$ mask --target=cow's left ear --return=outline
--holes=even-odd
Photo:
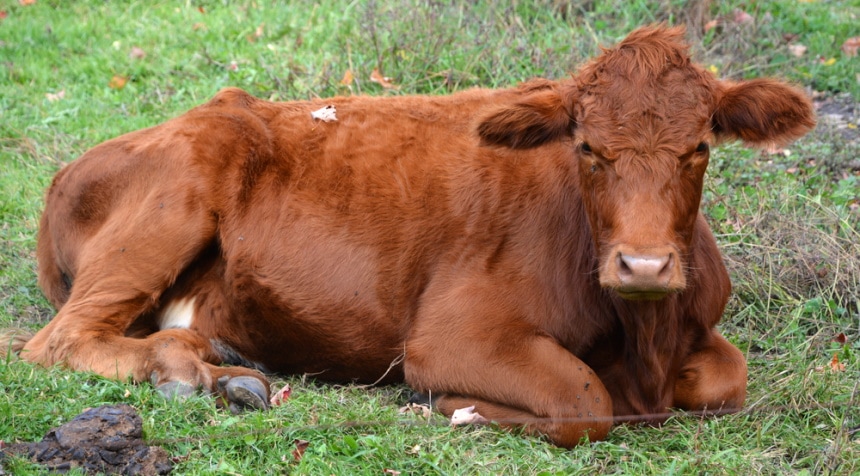
[[[803,91],[781,82],[769,79],[756,79],[733,83],[724,81],[721,85],[722,93],[713,117],[713,129],[719,138],[724,139],[730,138],[739,139],[751,146],[781,145],[800,137],[815,126],[814,112],[810,100]]]
[[[544,89],[528,93],[520,102],[501,107],[489,113],[480,123],[477,130],[483,145],[498,145],[518,149],[524,149],[536,147],[572,134],[573,122],[569,111],[572,104],[566,104],[572,100],[556,89]]]

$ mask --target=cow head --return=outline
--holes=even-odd
[[[683,29],[654,27],[637,30],[620,43],[584,66],[572,80],[526,88],[521,101],[488,114],[477,129],[483,143],[521,149],[536,147],[551,141],[564,140],[570,147],[598,258],[600,284],[626,299],[657,299],[686,288],[686,268],[711,147],[720,140],[739,139],[752,146],[779,144],[797,138],[815,125],[809,99],[800,91],[783,83],[766,79],[736,82],[721,81],[689,60],[687,45],[682,44]]]

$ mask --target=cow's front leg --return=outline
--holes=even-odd
[[[674,406],[687,410],[729,411],[742,408],[746,395],[747,377],[747,367],[745,359],[741,351],[730,343],[715,330],[711,330],[704,347],[690,355],[684,363],[675,386]]]
[[[457,408],[475,405],[475,410],[485,418],[510,427],[520,427],[533,434],[544,435],[557,446],[572,447],[586,438],[593,441],[603,439],[611,428],[613,415],[611,398],[598,376],[583,362],[523,317],[517,310],[517,303],[505,298],[516,296],[501,289],[483,289],[489,292],[484,294],[480,287],[463,286],[453,293],[436,301],[433,306],[417,318],[407,342],[405,372],[407,382],[418,391],[433,396],[438,409],[448,416]]]

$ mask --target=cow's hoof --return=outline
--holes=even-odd
[[[185,399],[192,396],[196,393],[196,388],[193,386],[185,382],[175,381],[172,381],[156,386],[156,389],[165,397],[169,399]]]
[[[431,398],[430,394],[416,392],[411,395],[406,404],[423,405],[429,407],[432,409],[436,409],[435,400]]]
[[[226,397],[229,409],[234,413],[240,413],[246,410],[265,410],[269,408],[268,395],[268,390],[264,384],[258,379],[247,376],[230,377],[225,376],[218,380],[219,387],[223,388],[223,393]]]

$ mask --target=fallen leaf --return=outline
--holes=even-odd
[[[136,46],[132,47],[129,53],[129,57],[133,59],[142,59],[146,57],[146,52],[142,49]]]
[[[253,43],[258,39],[263,36],[264,30],[264,24],[266,23],[261,23],[256,29],[254,33],[252,34],[246,35],[246,39],[249,43]]]
[[[838,359],[837,354],[834,353],[829,365],[832,372],[841,372],[845,370],[845,364],[841,363]]]
[[[432,415],[432,410],[429,405],[425,405],[414,403],[408,403],[406,406],[400,407],[398,411],[400,414],[411,413],[422,417],[428,420]]]
[[[344,74],[341,80],[340,79],[340,84],[344,86],[348,86],[353,82],[354,78],[354,76],[351,70],[347,69],[344,73]]]
[[[839,333],[838,335],[834,336],[833,341],[840,344],[844,344],[843,345],[847,343],[847,338],[844,333]]]
[[[469,407],[458,409],[454,411],[451,417],[451,424],[455,426],[469,424],[481,424],[489,422],[485,418],[475,411],[475,405]]]
[[[328,105],[311,113],[312,118],[315,119],[321,120],[325,122],[332,122],[337,121],[336,113],[336,109],[334,105]]]
[[[843,52],[847,56],[852,57],[856,56],[860,47],[860,36],[847,39],[843,44],[841,48]]]
[[[279,406],[288,400],[291,394],[291,388],[289,384],[285,384],[282,388],[273,394],[270,400],[271,406]]]
[[[201,14],[205,14],[205,10],[203,6],[198,6],[198,10]]]
[[[208,29],[205,24],[201,22],[197,22],[192,25],[192,30],[195,31],[200,30],[204,30],[204,31]]]
[[[297,462],[301,460],[306,450],[309,445],[309,441],[299,439],[295,439],[294,442],[295,448],[292,452],[293,459]]]
[[[774,146],[770,146],[766,148],[765,152],[770,155],[782,155],[786,157],[788,157],[791,155],[791,151],[789,149],[785,149]]]
[[[36,0],[19,0],[19,4],[23,6],[25,6],[34,5],[36,2]]]
[[[706,33],[712,29],[718,26],[719,22],[719,20],[715,19],[708,22],[704,25],[704,32]]]
[[[399,476],[401,473],[401,472],[396,470],[390,469],[384,469],[382,474],[386,474],[395,476]]]
[[[378,68],[374,68],[372,72],[370,77],[370,81],[380,84],[384,89],[398,89],[400,88],[392,83],[393,79],[389,77],[383,76],[380,72]]]
[[[797,43],[793,44],[789,44],[788,48],[792,55],[799,58],[803,56],[807,50],[807,46]]]
[[[824,59],[826,58],[822,57],[820,58],[819,59],[819,63],[824,65],[827,66],[831,66],[837,62],[836,58],[834,57],[828,58],[830,59]]]
[[[46,98],[49,102],[55,102],[60,100],[64,98],[65,94],[65,90],[60,90],[59,92],[55,93],[47,93],[45,94]]]
[[[112,89],[119,90],[123,89],[126,85],[128,78],[124,76],[118,75],[114,75],[111,79],[108,86]]]
[[[733,13],[734,17],[734,22],[737,24],[750,24],[754,23],[754,19],[752,16],[740,9],[735,9]]]

